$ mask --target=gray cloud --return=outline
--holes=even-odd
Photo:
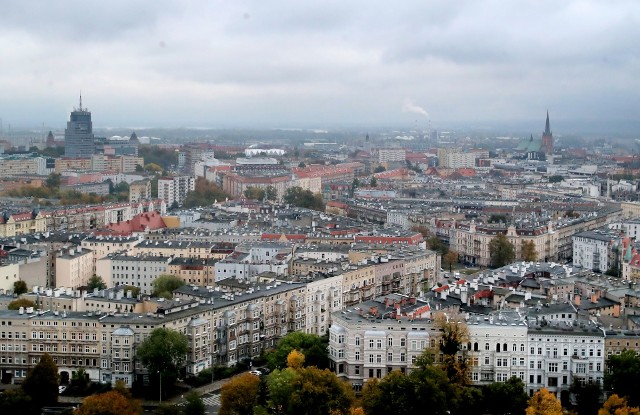
[[[637,119],[640,61],[640,4],[635,1],[467,1],[345,2],[307,2],[291,1],[79,2],[8,2],[0,15],[2,62],[0,73],[0,117],[7,123],[63,125],[80,88],[93,111],[96,125],[167,125],[326,124],[409,123],[416,116],[406,109],[407,97],[428,110],[432,122],[537,119],[548,107],[557,119]]]

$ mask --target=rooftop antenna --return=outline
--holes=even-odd
[[[79,109],[77,110],[81,111],[83,110],[82,107],[82,97],[81,92],[80,90],[79,103]]]

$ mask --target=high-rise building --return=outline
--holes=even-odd
[[[70,119],[65,130],[65,156],[73,158],[90,158],[95,152],[95,141],[92,129],[91,113],[87,109],[82,107],[82,98],[80,94],[79,108],[74,108],[70,115]]]
[[[541,150],[545,155],[549,155],[553,154],[554,148],[554,140],[550,129],[549,114],[547,110],[545,130],[542,136]]]

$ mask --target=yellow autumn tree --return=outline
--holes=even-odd
[[[222,386],[221,395],[221,404],[220,415],[251,415],[253,412],[253,408],[257,405],[260,381],[260,377],[247,373],[245,373],[234,377]]]
[[[625,398],[621,397],[616,394],[612,394],[604,404],[602,408],[598,411],[598,415],[640,415],[640,409],[637,407],[629,407]]]
[[[543,388],[535,393],[529,401],[529,405],[526,410],[526,415],[563,415],[562,407],[560,402],[555,395],[550,392],[545,388]]]
[[[304,363],[305,357],[303,354],[294,349],[288,354],[287,359],[287,366],[293,369],[298,369],[302,367]]]

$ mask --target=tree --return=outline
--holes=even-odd
[[[197,392],[193,391],[185,397],[186,403],[183,411],[184,415],[204,415],[206,412],[206,408],[204,403],[202,399]]]
[[[57,366],[49,354],[45,353],[40,359],[39,363],[32,369],[28,373],[22,385],[23,390],[31,399],[37,408],[51,405],[56,403],[58,399],[58,384],[59,382]]]
[[[605,388],[621,397],[626,398],[632,406],[638,406],[640,403],[640,397],[637,392],[637,385],[640,384],[640,357],[632,350],[624,350],[618,355],[613,355],[609,358],[608,363],[609,372],[605,374]]]
[[[377,187],[377,180],[374,175],[373,177],[372,175],[370,182],[370,187]]]
[[[448,246],[437,237],[438,236],[433,235],[427,240],[427,244],[429,248],[430,249],[437,252],[441,255],[445,255],[448,251],[449,250]]]
[[[258,200],[262,200],[266,197],[265,196],[266,193],[264,189],[257,187],[247,187],[244,192],[244,196],[248,199]]]
[[[144,169],[150,173],[154,174],[162,172],[163,170],[162,166],[158,165],[160,164],[152,163],[147,163],[146,165],[145,163]]]
[[[6,389],[0,396],[0,413],[5,414],[19,414],[32,413],[31,409],[32,402],[30,397],[21,389]]]
[[[95,289],[102,290],[106,288],[106,285],[101,277],[94,274],[89,280],[87,286],[89,291],[93,291]]]
[[[607,400],[604,404],[602,408],[598,411],[598,415],[640,415],[640,411],[638,407],[629,407],[626,399],[621,397],[616,394],[612,394]]]
[[[278,198],[277,190],[274,186],[270,185],[265,189],[265,196],[267,200],[272,201],[276,201]]]
[[[490,256],[491,260],[491,266],[495,268],[501,267],[510,263],[514,260],[515,256],[515,252],[513,244],[509,241],[505,235],[501,233],[492,239],[489,245]]]
[[[526,392],[524,382],[518,377],[514,376],[505,382],[495,382],[488,385],[484,391],[484,395],[488,413],[495,415],[520,414],[524,413],[527,407],[528,397]]]
[[[166,328],[156,328],[151,332],[150,336],[141,343],[137,351],[137,356],[148,370],[153,379],[159,381],[161,376],[162,383],[168,387],[173,384],[178,377],[179,371],[185,360],[189,347],[188,339],[185,335],[177,331]]]
[[[368,415],[383,415],[397,413],[402,414],[421,413],[421,408],[415,406],[420,403],[415,399],[415,392],[416,386],[412,378],[396,370],[394,370],[380,381],[374,378],[366,382],[362,392],[362,402],[363,408]]]
[[[244,373],[233,378],[223,385],[220,398],[221,404],[220,415],[251,415],[253,412],[253,408],[257,405],[259,388],[261,382],[260,378],[248,373]]]
[[[507,218],[506,215],[494,214],[493,214],[489,217],[488,222],[491,223],[505,223],[507,222]]]
[[[327,339],[313,334],[309,334],[301,332],[293,332],[288,334],[279,341],[276,348],[268,354],[267,358],[268,364],[271,369],[287,367],[287,357],[294,349],[305,356],[304,366],[316,366],[321,369],[329,367],[329,359],[327,349]]]
[[[135,168],[135,172],[144,172],[145,170],[143,166],[139,164],[136,164]]]
[[[521,251],[521,255],[523,260],[528,262],[532,262],[537,260],[537,254],[535,244],[531,239],[531,241],[527,241],[523,240],[522,242]]]
[[[221,188],[214,183],[208,181],[202,177],[196,179],[194,190],[187,193],[185,200],[183,204],[186,208],[211,205],[216,201],[223,201],[231,197],[228,193],[224,192]]]
[[[14,300],[9,303],[7,308],[10,310],[19,310],[21,306],[22,307],[25,308],[30,307],[34,307],[35,309],[36,305],[35,302],[25,298],[20,298],[15,300]]]
[[[177,276],[166,274],[161,275],[153,281],[153,296],[160,297],[167,299],[173,298],[173,291],[182,286],[185,285],[185,282]]]
[[[309,190],[305,190],[299,186],[295,186],[287,189],[284,196],[283,201],[288,204],[295,206],[316,210],[320,211],[324,211],[324,203],[320,194],[314,194]]]
[[[275,408],[275,413],[291,415],[297,414],[320,415],[328,414],[343,415],[349,415],[351,406],[355,398],[354,393],[350,385],[338,378],[335,373],[327,369],[321,370],[316,367],[288,367],[284,370],[276,369],[268,376],[267,385],[269,393],[268,407]],[[297,366],[304,357],[297,356],[298,352],[292,352],[289,361]]]
[[[582,381],[578,378],[574,378],[571,386],[570,391],[575,397],[576,403],[576,410],[579,415],[597,415],[600,407],[600,399],[602,395],[602,391],[600,383],[589,383]]]
[[[549,392],[546,388],[542,388],[532,396],[529,401],[529,405],[526,409],[526,415],[563,415],[562,407],[560,402],[555,395]]]
[[[131,399],[114,390],[104,393],[90,396],[85,399],[80,407],[74,411],[74,415],[137,415],[142,413],[142,407],[139,401]]]
[[[549,183],[558,183],[564,180],[563,176],[559,175],[553,175],[549,177]]]
[[[445,371],[450,382],[466,385],[469,381],[469,368],[466,354],[458,355],[463,350],[461,346],[469,341],[469,330],[462,315],[456,314],[448,315],[440,312],[435,319],[435,324],[441,333],[438,345],[438,350],[442,355],[442,364]]]
[[[302,161],[300,161],[300,163],[298,165],[299,168],[305,168],[306,166],[306,164]]]
[[[19,280],[14,282],[13,287],[13,293],[18,296],[22,294],[27,292],[28,290],[26,282],[22,280]]]
[[[380,173],[386,171],[386,168],[384,166],[380,165],[378,166],[374,169],[373,173]]]
[[[83,368],[79,368],[72,376],[71,383],[78,391],[83,392],[86,390],[90,383],[89,378],[86,372]]]
[[[45,186],[51,190],[55,190],[59,189],[61,182],[61,174],[59,173],[51,173],[47,178],[45,182]]]
[[[451,273],[453,264],[457,263],[458,261],[458,254],[457,252],[452,250],[448,250],[448,251],[442,258],[443,262],[449,267],[449,270]]]

